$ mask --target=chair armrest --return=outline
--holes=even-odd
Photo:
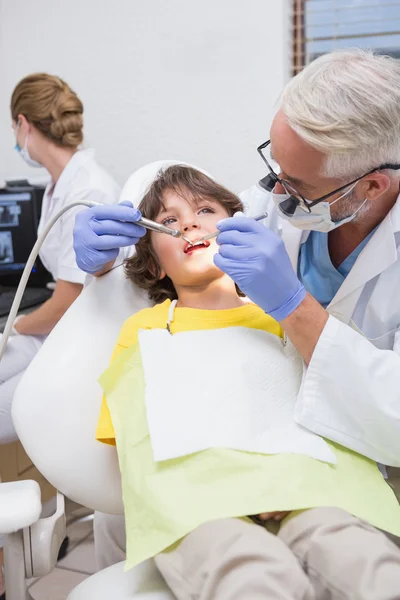
[[[37,482],[30,480],[0,484],[0,534],[9,534],[30,526],[40,518],[42,508],[40,487]]]
[[[46,575],[52,571],[56,564],[60,547],[66,535],[65,499],[61,493],[57,492],[56,510],[54,514],[49,517],[40,519],[31,526],[24,534],[29,535],[29,548],[31,549],[32,565],[32,572],[31,577],[37,577]]]

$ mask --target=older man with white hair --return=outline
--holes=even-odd
[[[269,171],[268,176],[242,196],[249,206],[263,201],[270,190],[268,230],[252,222],[237,225],[234,220],[227,221],[221,229],[218,265],[232,276],[245,293],[280,322],[308,366],[297,403],[296,420],[305,427],[383,464],[400,467],[400,215],[399,188],[400,174],[400,61],[360,50],[337,52],[320,57],[289,83],[281,96],[280,108],[273,121],[269,141],[259,148]],[[273,168],[272,157],[280,165],[277,174]]]
[[[269,174],[241,196],[250,214],[268,210],[267,227],[251,219],[238,217],[220,221],[219,252],[215,257],[215,264],[230,275],[247,296],[282,324],[285,333],[303,357],[305,366],[302,386],[296,402],[295,419],[299,425],[380,463],[383,469],[400,466],[400,120],[400,63],[392,58],[356,49],[336,52],[320,57],[289,82],[281,97],[280,106],[271,127],[270,139],[258,148]],[[357,588],[362,599],[397,599],[400,588],[400,558],[386,537],[372,538],[370,528],[361,521],[332,509],[310,510],[282,526],[282,534],[306,571],[313,588],[289,588],[290,578],[282,574],[278,598],[355,598],[351,591]],[[143,232],[135,223],[141,215],[132,207],[131,223],[123,223],[117,206],[109,208],[105,218],[97,207],[81,212],[77,219],[74,242],[79,266],[90,273],[103,272],[110,260],[114,260],[120,247],[134,245]],[[98,519],[97,546],[102,549],[103,565],[122,558],[123,540],[119,541],[115,522],[111,528]],[[380,561],[372,560],[369,548],[381,543]],[[332,554],[332,536],[336,536],[336,553]],[[355,569],[353,557],[358,556],[358,565]]]

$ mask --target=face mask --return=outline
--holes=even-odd
[[[27,146],[29,133],[28,133],[25,140],[24,148],[21,148],[17,142],[15,146],[15,149],[19,154],[24,161],[30,166],[36,168],[42,168],[42,164],[32,159],[29,153]],[[16,136],[17,136],[20,125],[19,124],[17,125]]]
[[[284,213],[280,208],[280,204],[291,196],[288,194],[277,194],[272,192],[272,198],[278,214],[284,219],[289,221],[294,226],[303,230],[310,230],[324,232],[328,232],[340,226],[353,220],[356,215],[366,202],[367,198],[363,202],[352,215],[336,222],[332,220],[330,207],[338,201],[345,197],[355,188],[356,183],[352,187],[333,202],[321,202],[312,208],[310,213],[304,212],[301,208],[297,207],[294,214],[290,216]]]

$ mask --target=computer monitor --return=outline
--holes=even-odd
[[[17,189],[11,188],[0,189],[0,285],[16,285],[19,280],[37,238],[37,230],[40,216],[41,202],[43,195],[43,188],[26,187]],[[37,259],[31,273],[30,284],[37,285],[43,285],[52,278],[44,268],[39,259]]]

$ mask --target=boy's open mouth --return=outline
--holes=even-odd
[[[185,254],[190,253],[195,250],[208,248],[210,246],[210,242],[208,240],[204,241],[200,241],[198,242],[194,241],[185,245],[184,252]]]

